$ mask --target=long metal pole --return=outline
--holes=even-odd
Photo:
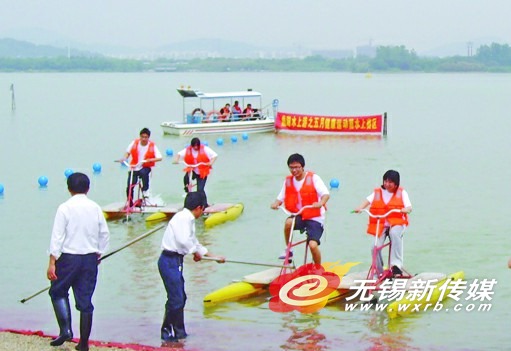
[[[128,247],[141,240],[145,238],[166,226],[166,224],[162,224],[142,234],[124,245],[99,258],[97,262],[100,262],[109,257]],[[50,289],[50,286],[40,290],[32,295],[21,300],[19,302],[24,303],[37,296]]]
[[[235,260],[225,259],[225,263],[233,263],[250,265],[265,266],[269,267],[286,268],[295,268],[295,266],[292,266],[280,264],[274,264],[264,263],[245,261],[241,261]],[[221,260],[220,258],[204,256],[200,259],[202,260],[215,261],[220,262]]]

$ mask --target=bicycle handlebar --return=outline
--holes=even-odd
[[[138,164],[137,165],[132,165],[128,163],[126,159],[122,159],[120,160],[115,160],[115,162],[117,162],[121,163],[127,167],[131,169],[137,168],[136,167]],[[146,160],[142,160],[139,164],[142,164],[148,161]]]
[[[280,209],[285,213],[290,216],[298,216],[304,209],[311,208],[315,208],[311,205],[309,205],[302,207],[298,212],[294,213],[293,213],[289,211],[283,206],[279,206]]]
[[[397,212],[402,212],[401,209],[393,209],[384,214],[380,215],[376,215],[371,213],[370,211],[366,209],[363,209],[359,211],[362,212],[366,212],[370,217],[375,218],[384,218],[388,216],[389,214]],[[356,211],[352,211],[355,213],[356,213]]]
[[[181,162],[187,167],[193,167],[193,168],[203,165],[207,166],[210,164],[202,162],[195,164],[191,165],[186,163],[187,162]]]

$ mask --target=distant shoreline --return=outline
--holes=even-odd
[[[168,59],[146,60],[124,59],[100,56],[21,57],[0,57],[0,72],[38,72],[117,72],[121,73],[134,72],[153,72],[162,73],[185,72],[214,72],[218,73],[231,72],[305,72],[312,73],[316,72],[377,73],[511,73],[511,48],[507,45],[501,46],[495,43],[496,47],[488,48],[489,53],[483,52],[475,56],[435,57],[418,57],[413,51],[409,51],[403,47],[385,47],[379,48],[375,56],[337,59],[320,56],[313,56],[302,58],[278,59],[207,58],[203,59],[180,60]]]
[[[363,50],[346,54],[322,52],[313,52],[297,56],[283,58],[243,57],[209,56],[198,58],[172,58],[159,55],[150,55],[151,59],[141,58],[115,57],[93,52],[42,45],[6,38],[0,39],[0,72],[141,72],[145,71],[156,72],[188,72],[192,71],[203,72],[349,72],[353,73],[386,72],[441,73],[450,72],[488,72],[503,73],[511,72],[511,47],[507,44],[492,43],[472,49],[465,55],[438,57],[419,56],[414,49],[408,49],[404,45],[390,46],[368,46]]]

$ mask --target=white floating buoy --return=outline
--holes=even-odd
[[[41,176],[38,178],[38,182],[40,186],[41,187],[46,187],[48,183],[48,178],[45,176]]]

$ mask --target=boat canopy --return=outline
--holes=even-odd
[[[231,92],[209,93],[205,93],[197,90],[191,90],[177,89],[178,93],[184,98],[189,98],[193,97],[203,99],[210,99],[233,98],[259,98],[263,95],[258,92],[249,90],[245,91]]]

